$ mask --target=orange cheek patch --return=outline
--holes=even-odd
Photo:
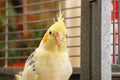
[[[48,35],[49,37],[48,33],[46,33],[43,39],[43,42],[46,43],[48,39]]]

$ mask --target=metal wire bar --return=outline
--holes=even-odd
[[[8,59],[27,59],[29,57],[27,56],[17,56],[13,57],[8,57]],[[5,57],[0,57],[0,61],[1,60],[5,59]]]
[[[0,2],[4,1],[6,0],[0,0]]]
[[[41,22],[41,23],[53,21],[52,19],[45,19],[43,20],[30,21],[24,22],[15,23],[11,23],[4,25],[0,25],[1,26],[3,26],[10,25],[8,26],[13,25],[26,24],[37,23]]]
[[[80,55],[71,55],[68,57],[80,57]]]
[[[8,33],[7,35],[8,31],[8,25],[6,25],[6,30],[5,43],[5,50],[6,48],[5,55],[5,66],[3,67],[7,67],[8,65],[8,58],[7,60],[8,56],[8,50],[7,52],[8,46]],[[8,0],[6,0],[6,8],[8,8]],[[6,17],[6,24],[8,24],[8,17]],[[6,10],[6,16],[8,16],[8,10]]]
[[[15,51],[28,50],[32,50],[36,48],[37,47],[31,47],[27,48],[17,48],[5,49],[0,49],[0,51]]]
[[[115,43],[110,45],[114,46],[112,45],[118,45],[118,43]]]
[[[51,12],[56,12],[57,11],[58,13],[59,9],[52,9],[50,10],[43,10],[39,11],[29,12],[24,14],[20,13],[22,14],[11,15],[13,16],[7,16],[8,17],[13,17],[20,16],[24,16],[34,14],[46,13]],[[79,8],[82,6],[74,6],[76,7],[63,8],[60,10],[68,10],[71,9],[69,10]],[[6,16],[0,16],[0,18],[5,18]]]
[[[49,28],[43,28],[45,29],[41,29],[29,30],[23,31],[25,30],[21,31],[14,31],[10,32],[10,30],[7,34],[16,34],[24,32],[33,32],[44,31],[48,29]],[[80,28],[80,26],[70,26],[65,28],[68,28],[66,29],[76,28]],[[0,34],[6,34],[5,32],[1,32]],[[117,32],[116,34],[118,34]],[[112,32],[112,34],[113,34],[113,33]]]
[[[19,42],[31,41],[35,41],[43,39],[41,38],[33,38],[29,39],[25,39],[13,40],[9,40],[8,43]]]
[[[114,22],[116,24],[118,24],[118,22]],[[111,22],[112,25],[114,23],[112,22]]]
[[[0,68],[0,74],[12,75],[16,75],[14,74],[17,73],[24,70],[22,69],[24,68]],[[79,75],[80,73],[80,68],[73,68],[73,74],[78,74]],[[77,77],[77,79],[78,79],[78,78]],[[74,80],[74,79],[73,78],[73,80]],[[79,77],[79,76],[78,76],[78,77]]]
[[[118,60],[119,65],[120,63],[120,0],[118,0],[118,58],[119,56]]]
[[[16,56],[14,57],[8,57],[8,59],[26,59],[30,56]]]
[[[5,49],[0,49],[0,51],[13,51],[26,50],[32,50],[36,48],[37,47],[31,47],[27,48],[17,48]],[[80,47],[80,45],[77,45],[73,46],[66,46],[69,48],[73,48]]]
[[[80,38],[82,36],[79,35],[77,36],[67,36],[67,38]]]
[[[8,57],[8,59],[26,59],[30,56],[15,56],[13,57]],[[80,55],[71,55],[68,57],[80,57]],[[1,60],[5,59],[5,57],[0,57],[0,61]]]
[[[77,45],[73,46],[67,46],[67,48],[73,48],[80,47],[80,45]]]
[[[118,56],[118,54],[115,54],[115,56]],[[110,55],[113,56],[113,54]]]
[[[39,29],[31,30],[27,30],[23,31],[25,30],[21,31],[11,31],[10,33],[10,31],[6,34],[16,34],[26,32],[33,32],[46,31],[48,29],[46,28],[42,28],[44,29]],[[5,34],[5,32],[1,32],[0,34]]]
[[[13,40],[9,40],[8,43],[19,42],[31,41],[35,41],[42,40],[42,38],[33,38],[29,39],[21,39],[15,40],[17,39]],[[67,38],[80,38],[82,36],[77,35],[79,36],[67,36]],[[7,41],[0,41],[0,43],[5,43]]]
[[[82,26],[70,26],[65,28],[68,28],[66,29],[76,28],[80,28]]]
[[[117,32],[113,33],[115,34],[120,34]],[[114,34],[112,33],[111,33],[112,36]]]
[[[45,20],[41,20],[31,21],[24,22],[14,23],[10,23],[5,25],[3,26],[9,25],[14,25],[25,24],[38,23],[42,22],[40,23],[53,21],[53,19],[43,19]],[[68,19],[80,18],[82,16],[77,16],[73,17],[66,17],[65,20]],[[2,26],[4,25],[0,25],[1,26]]]
[[[16,60],[21,59],[26,59],[30,56],[16,56],[14,57],[8,57],[8,60],[13,60],[13,59],[15,60],[18,59]],[[80,55],[71,55],[68,57],[80,57]],[[0,60],[4,60],[5,58],[4,57],[0,57]]]
[[[13,40],[9,40],[8,43],[20,42],[33,41],[37,41],[43,39],[41,38],[34,38],[30,39],[25,39]],[[0,43],[3,42],[5,41],[1,41]]]
[[[38,5],[43,5],[55,2],[58,2],[58,0],[51,0],[53,1],[48,1],[36,2],[23,5],[15,6],[13,7],[16,8],[25,7]],[[10,9],[12,8],[0,8],[0,10],[3,10]],[[68,1],[66,0],[60,0],[63,1]],[[1,0],[3,1],[5,0]]]
[[[115,20],[115,1],[117,0],[113,0],[113,7],[114,5],[113,10],[113,14],[114,12],[113,17],[113,63],[115,63],[115,43],[114,45],[115,41],[115,37],[114,39],[115,33],[115,22],[114,24]]]

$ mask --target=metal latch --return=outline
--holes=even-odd
[[[91,2],[95,2],[97,0],[88,0]]]

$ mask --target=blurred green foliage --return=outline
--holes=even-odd
[[[15,11],[14,7],[13,7],[11,2],[8,3],[8,15],[6,16],[5,14],[2,13],[2,12],[0,12],[0,17],[3,17],[3,18],[0,18],[0,25],[2,25],[2,26],[0,26],[0,33],[2,33],[2,34],[0,34],[0,41],[4,41],[2,43],[0,43],[0,49],[5,49],[5,45],[6,43],[5,43],[5,36],[6,36],[6,33],[5,34],[6,26],[8,26],[8,30],[9,32],[17,32],[17,33],[9,33],[9,34],[7,34],[8,35],[8,40],[10,41],[8,42],[8,48],[10,49],[8,50],[8,55],[9,57],[17,57],[17,56],[27,56],[32,53],[31,53],[33,50],[27,49],[25,50],[24,49],[22,50],[22,49],[21,50],[12,50],[12,49],[19,49],[19,48],[30,48],[30,47],[37,47],[39,44],[41,40],[40,40],[43,36],[45,34],[46,31],[46,29],[45,29],[45,24],[44,25],[42,24],[41,25],[38,25],[37,26],[35,25],[33,26],[34,28],[32,30],[37,30],[37,31],[30,31],[30,32],[26,30],[26,32],[24,31],[23,32],[20,32],[19,30],[17,30],[18,28],[17,27],[18,27],[18,25],[16,25],[16,15],[17,15],[17,12]],[[19,60],[16,60],[16,59],[10,59],[9,62],[11,65],[12,63],[16,63],[16,62],[24,62],[26,59],[22,59],[22,60],[20,59]],[[0,55],[2,57],[6,56],[4,55],[5,53],[4,51],[0,51]],[[27,33],[27,36],[28,36],[27,38],[23,36],[24,33]],[[35,39],[35,38],[40,38],[37,40],[34,41],[34,40],[32,40],[32,39]],[[7,24],[6,22],[8,18],[8,22],[10,25]],[[23,40],[23,41],[16,41],[16,40]],[[27,25],[27,26],[30,26],[30,25]],[[27,39],[29,39],[28,42]],[[18,33],[17,31],[19,31]],[[13,40],[15,40],[13,41]],[[31,39],[31,40],[30,40]],[[1,64],[1,63],[0,63]]]

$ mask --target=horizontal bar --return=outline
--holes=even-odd
[[[9,40],[8,43],[16,42],[20,42],[31,41],[35,41],[43,39],[41,38],[32,38],[30,39],[21,39],[13,40]],[[6,41],[0,41],[0,43],[6,43]]]
[[[23,68],[10,68],[6,67],[8,68],[0,67],[0,74],[11,75],[16,75],[14,74],[21,72],[19,71],[23,71]]]
[[[49,28],[45,28],[43,29],[39,29],[29,30],[17,31],[11,31],[7,33],[3,32],[0,33],[1,34],[16,34],[26,32],[35,32],[44,31],[48,29]]]
[[[11,48],[7,50],[5,49],[0,49],[0,51],[13,51],[16,50],[14,51],[25,50],[32,50],[37,48],[35,47],[30,47],[28,48]],[[73,46],[67,46],[67,48],[73,48],[80,47],[80,45],[77,45]]]
[[[16,73],[17,73],[23,70],[23,68],[6,68],[0,67],[0,74],[11,75],[9,74],[14,75]],[[73,74],[80,74],[81,71],[80,68],[73,68]],[[114,72],[114,70],[112,70],[112,77],[118,77],[119,76],[120,77],[119,73],[120,75],[120,72]],[[112,66],[112,68],[116,68],[114,67]],[[119,68],[119,70],[120,70],[120,69]]]
[[[80,57],[80,55],[71,55],[68,57]]]
[[[9,57],[6,59],[25,59],[29,57],[27,56],[17,56],[13,57]],[[0,57],[0,60],[5,59],[5,57]]]
[[[17,56],[13,57],[8,57],[8,59],[27,59],[29,57],[27,56]]]
[[[41,22],[49,22],[54,20],[52,19],[43,19],[45,20],[41,20],[29,21],[25,22],[13,23],[8,24],[4,25],[0,25],[0,26],[13,25],[26,24],[36,23]],[[77,16],[73,17],[66,17],[65,20],[67,19],[80,18],[82,16]]]
[[[11,68],[2,68],[1,66],[0,70],[0,74],[11,75],[16,75],[14,74],[21,72],[19,71],[23,71],[23,68],[13,68],[15,67]],[[81,70],[80,67],[73,67],[73,74],[80,74]]]
[[[37,47],[31,47],[27,48],[12,48],[7,50],[5,49],[0,49],[0,51],[13,51],[16,50],[14,51],[18,50],[16,51],[23,50],[33,50]]]
[[[36,23],[41,22],[49,22],[54,20],[52,19],[43,19],[45,20],[40,20],[32,21],[22,22],[16,23],[12,23],[4,25],[0,25],[0,26],[13,25],[26,24]]]
[[[0,16],[0,18],[3,18],[8,17],[8,18],[12,17],[21,16],[22,17],[28,15],[34,15],[42,13],[55,12],[59,10],[57,9],[50,9],[52,10],[47,10],[35,11],[22,14],[24,13],[15,14],[17,15],[7,16]]]
[[[112,64],[112,71],[115,72],[120,72],[120,65],[116,64]]]
[[[80,28],[82,26],[69,26],[68,28],[68,26],[65,28],[69,29],[74,28]]]
[[[23,39],[15,40],[11,40],[7,41],[11,43],[12,42],[22,42],[29,41],[33,41],[42,40],[42,38],[33,38],[31,39]],[[69,36],[66,38],[77,38],[81,36],[79,36]]]
[[[112,75],[113,78],[120,78],[120,72],[113,72]]]
[[[4,2],[3,1],[5,2],[5,0],[0,0],[0,2]]]
[[[80,18],[82,17],[80,16],[75,16],[73,17],[65,17],[65,20],[68,19]]]
[[[13,48],[7,50],[9,51],[20,50],[32,50],[36,48],[37,47],[31,47],[27,48]]]
[[[13,40],[9,40],[8,43],[17,42],[22,42],[29,41],[33,41],[42,40],[42,38],[32,38],[30,39],[19,39]],[[78,38],[82,36],[77,35],[79,36],[67,36],[67,38]],[[0,43],[6,43],[6,41],[0,41]]]
[[[118,24],[118,21],[112,21],[111,24]],[[113,27],[113,26],[112,25],[112,27]]]
[[[116,35],[119,33],[113,33],[115,34],[111,33],[111,35],[117,34]]]
[[[17,31],[12,31],[5,34],[13,34],[25,32],[37,32],[41,31],[45,31],[49,28],[43,28],[39,29],[29,30]]]
[[[0,57],[0,61],[1,60],[5,59],[5,57]]]
[[[12,6],[15,8],[25,7],[38,5],[43,5],[44,3],[44,5],[49,3],[58,2],[58,0],[53,0],[55,1],[51,0],[53,1],[48,1],[36,2],[23,5]],[[0,10],[3,10],[10,9],[12,8],[0,8]],[[68,1],[66,0],[60,0],[63,1]],[[3,1],[4,1],[5,0],[3,0]]]
[[[112,45],[119,45],[116,43],[110,45],[114,46]]]
[[[0,34],[14,34],[26,32],[36,32],[41,31],[48,30],[48,28],[42,28],[44,29],[39,29],[29,30],[17,31],[11,31],[7,33],[5,32],[0,32]],[[70,26],[65,28],[69,29],[76,28],[80,28],[80,26]]]
[[[80,38],[82,36],[77,35],[79,36],[67,36],[67,38]]]
[[[67,48],[71,48],[82,47],[80,45],[77,45],[73,46],[67,46]]]
[[[118,53],[116,53],[115,56],[118,56]],[[110,55],[113,56],[113,54]]]
[[[35,11],[23,14],[21,13],[22,14],[18,14],[10,16],[0,16],[0,18],[13,17],[20,16],[24,16],[34,14],[46,13],[51,12],[56,12],[57,11],[58,13],[59,9],[50,9],[52,10],[47,10]],[[63,8],[60,10],[66,10],[79,8],[82,6],[77,6],[75,7]]]
[[[30,56],[15,56],[13,57],[9,57],[6,59],[26,59]],[[68,57],[80,57],[80,55],[71,55]],[[1,60],[5,59],[5,57],[0,57],[0,61]]]
[[[58,0],[54,0],[56,1],[49,1],[37,2],[27,4],[23,5],[24,4],[21,5],[13,6],[13,8],[18,8],[31,6],[40,5],[51,3],[56,2],[58,2]],[[0,10],[13,9],[11,8],[0,8]]]
[[[42,40],[42,38],[34,38],[30,39],[21,39],[15,40],[11,40],[7,41],[10,43],[15,42],[22,42],[29,41],[33,41]]]

